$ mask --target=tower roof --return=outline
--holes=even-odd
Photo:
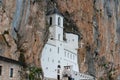
[[[48,11],[46,15],[58,14],[59,15],[63,16],[61,12],[56,8],[53,9]]]

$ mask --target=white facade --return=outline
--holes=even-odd
[[[50,27],[49,26],[50,35],[49,33],[49,38],[43,49],[42,53],[41,62],[42,68],[44,73],[44,77],[53,79],[57,79],[58,77],[58,75],[60,75],[60,79],[62,79],[62,75],[64,70],[64,66],[72,66],[73,71],[78,72],[79,74],[78,61],[77,57],[78,41],[78,35],[71,33],[65,33],[66,39],[66,41],[63,40],[63,17],[61,15],[57,14],[51,14],[53,15],[48,15],[47,17]]]

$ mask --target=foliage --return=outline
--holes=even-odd
[[[34,66],[35,67],[29,67],[29,75],[28,73],[29,77],[29,80],[43,80],[41,79],[43,74],[43,73],[41,68],[38,68]]]
[[[25,62],[25,58],[23,53],[20,53],[19,60],[23,65]]]

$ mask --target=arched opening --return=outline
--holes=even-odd
[[[58,25],[60,25],[61,20],[59,16],[58,19]]]
[[[61,68],[60,64],[59,66],[58,64],[58,68]]]
[[[52,17],[50,17],[50,25],[52,25]]]

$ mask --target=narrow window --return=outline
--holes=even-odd
[[[50,49],[50,53],[52,51],[51,47]]]
[[[50,17],[50,25],[52,25],[52,17]]]
[[[59,52],[59,46],[58,48],[58,54]]]
[[[10,68],[10,77],[13,77],[13,68]]]
[[[58,70],[58,73],[60,73],[60,70]]]
[[[2,74],[2,66],[0,66],[0,77]]]
[[[58,25],[60,25],[61,20],[59,16],[58,21]]]
[[[60,40],[60,34],[58,34],[58,40]]]
[[[72,53],[70,56],[71,60],[72,58]]]
[[[60,75],[57,75],[57,80],[60,80]]]
[[[54,64],[54,59],[52,61]]]
[[[65,58],[66,56],[66,50],[65,52]]]
[[[49,62],[49,58],[48,56],[48,60]]]
[[[58,63],[60,63],[60,60],[58,60]]]
[[[69,59],[69,52],[67,55]]]

